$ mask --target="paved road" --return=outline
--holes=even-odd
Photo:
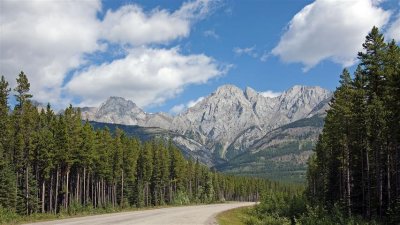
[[[230,203],[194,206],[174,207],[158,209],[138,211],[118,213],[91,216],[67,219],[46,222],[32,223],[30,224],[34,225],[76,225],[80,224],[99,225],[154,225],[208,225],[217,224],[215,218],[216,214],[233,208],[252,205],[255,203],[245,202],[239,203]]]

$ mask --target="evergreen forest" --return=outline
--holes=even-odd
[[[399,224],[400,200],[400,49],[394,40],[385,44],[383,36],[375,26],[367,37],[363,45],[364,51],[358,54],[359,64],[352,79],[346,68],[340,76],[340,85],[334,94],[322,134],[315,149],[315,154],[309,162],[308,177],[308,194],[314,201],[319,202],[329,208],[336,204],[341,205],[347,216],[359,215],[367,219],[375,218],[381,220],[385,218],[395,220]]]
[[[88,122],[82,121],[79,109],[70,106],[61,114],[56,114],[48,104],[46,109],[39,109],[33,104],[27,75],[21,72],[18,76],[14,90],[16,102],[14,110],[10,110],[8,101],[11,90],[3,75],[0,81],[0,223],[10,222],[17,217],[41,214],[62,214],[75,215],[81,211],[112,210],[170,205],[219,202],[232,200],[241,201],[257,201],[261,192],[266,189],[276,188],[277,184],[263,179],[229,176],[212,171],[195,159],[186,160],[178,148],[168,140],[154,139],[142,143],[139,139],[126,136],[122,130],[117,129],[112,134],[108,128],[95,130]]]
[[[375,26],[366,37],[363,47],[364,51],[358,54],[359,64],[352,77],[348,70],[344,69],[340,77],[340,84],[333,95],[322,132],[312,155],[308,162],[307,185],[305,193],[293,192],[267,192],[263,196],[260,204],[250,211],[246,224],[367,224],[400,224],[400,48],[394,40],[386,43],[383,35]]]

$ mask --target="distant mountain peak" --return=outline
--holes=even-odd
[[[246,87],[245,91],[244,92],[244,93],[246,97],[246,98],[250,100],[256,98],[259,94],[259,93],[250,87]]]
[[[331,92],[327,90],[322,88],[319,86],[311,86],[299,85],[295,85],[293,86],[284,92],[285,93],[291,93],[295,92],[296,93],[308,91],[312,91],[325,92]]]
[[[171,116],[164,113],[146,113],[133,102],[124,98],[114,96],[110,97],[98,108],[88,108],[81,114],[90,120],[101,122],[131,125],[137,125],[145,127],[160,127],[189,137],[204,146],[212,152],[222,158],[231,157],[239,153],[251,145],[257,140],[273,129],[292,122],[315,115],[323,115],[325,104],[332,93],[318,86],[309,86],[295,85],[278,96],[273,98],[265,97],[259,92],[248,86],[244,90],[230,83],[219,87],[211,94],[184,112],[175,116]]]
[[[236,94],[243,94],[243,90],[236,86],[231,84],[226,84],[217,88],[217,89],[214,93],[214,94],[219,95]]]
[[[110,100],[120,100],[127,101],[125,98],[117,96],[111,96],[107,99]]]
[[[148,127],[155,127],[168,128],[172,119],[168,114],[164,113],[146,113],[132,101],[124,98],[123,97],[111,96],[97,108],[93,107],[90,108],[86,107],[82,108],[83,119],[87,119],[93,121],[109,123],[117,124],[132,125],[136,125]]]
[[[128,107],[137,107],[139,108],[133,101],[125,99],[126,98],[114,96],[110,96],[102,105],[113,105],[111,104],[118,105]]]

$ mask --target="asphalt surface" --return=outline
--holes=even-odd
[[[107,214],[98,215],[74,218],[35,223],[29,223],[35,225],[76,225],[80,224],[99,225],[174,225],[208,225],[217,224],[215,217],[218,213],[231,209],[239,207],[254,205],[256,203],[246,202],[239,202],[235,203],[229,203],[205,205],[174,207],[127,212]]]

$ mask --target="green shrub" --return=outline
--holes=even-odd
[[[10,224],[15,223],[20,216],[16,213],[15,212],[5,208],[4,209],[1,205],[0,207],[0,224]]]
[[[177,191],[179,192],[174,196],[173,200],[173,204],[176,205],[186,205],[190,203],[190,200],[187,194],[181,191]]]
[[[287,218],[285,217],[281,217],[277,215],[268,215],[264,217],[261,222],[262,225],[291,225],[291,221]]]

